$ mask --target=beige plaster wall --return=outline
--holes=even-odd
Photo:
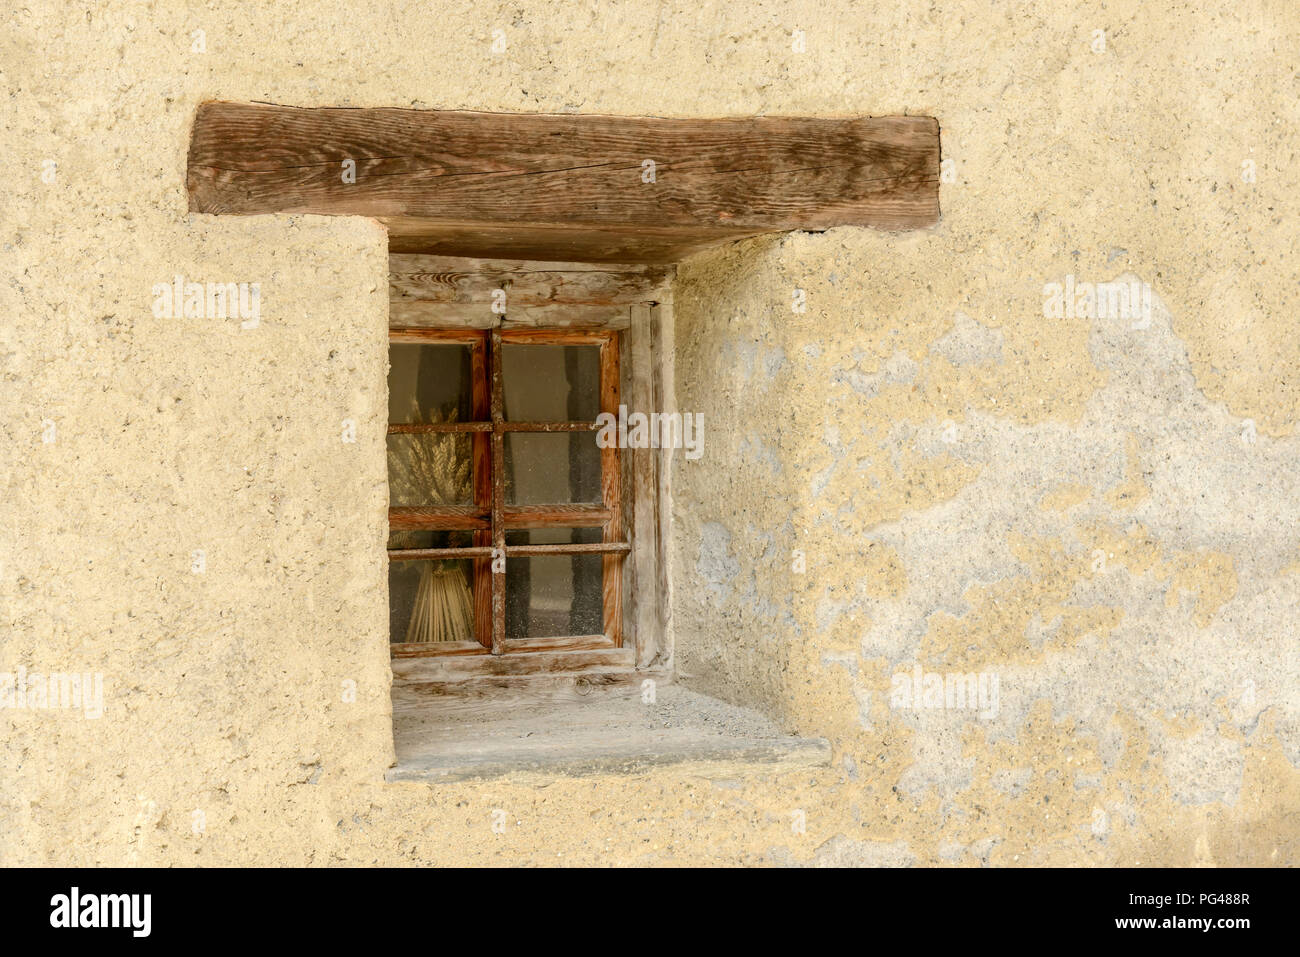
[[[111,12],[37,1],[10,12],[0,38],[5,195],[0,207],[0,669],[103,673],[103,717],[58,710],[0,712],[0,863],[1296,863],[1297,768],[1296,338],[1287,306],[1297,280],[1294,196],[1300,17],[1285,3],[950,4],[864,3],[114,4]],[[677,655],[689,681],[835,743],[832,770],[715,782],[686,774],[436,787],[381,783],[391,752],[384,583],[385,235],[372,222],[309,217],[211,218],[185,212],[184,157],[194,107],[208,97],[299,104],[675,115],[926,113],[938,117],[951,172],[938,228],[899,236],[850,229],[750,242],[685,264],[677,293],[678,407],[706,414],[705,457],[675,464]],[[1070,274],[1095,282],[1130,275],[1151,284],[1158,302],[1149,328],[1042,317],[1042,286]],[[890,676],[919,662],[928,671],[986,671],[1000,677],[997,716],[890,708]],[[155,318],[151,288],[179,273],[192,280],[261,283],[262,321]],[[791,312],[793,289],[806,290],[807,313]]]

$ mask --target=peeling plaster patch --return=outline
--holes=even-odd
[[[758,621],[768,625],[774,624],[782,615],[782,610],[775,602],[760,593],[756,569],[751,566],[745,587],[738,597],[739,605]],[[773,629],[760,630],[758,637],[762,643],[772,643],[778,638]],[[789,625],[789,612],[785,616]]]
[[[817,849],[810,864],[815,867],[911,867],[915,862],[915,857],[911,852],[906,841],[886,842],[858,841],[837,835],[826,842]]]
[[[820,632],[827,632],[832,625],[844,612],[848,606],[848,602],[837,602],[825,595],[816,603],[815,614],[817,626]]]
[[[1050,621],[1044,623],[1042,612],[1035,612],[1026,627],[1025,637],[1030,646],[1037,650],[1041,650],[1049,639],[1059,630],[1062,620],[1060,615],[1053,616]]]
[[[1001,331],[983,325],[961,311],[954,313],[954,328],[933,344],[931,351],[945,357],[955,366],[974,366],[1001,363],[1004,337]]]
[[[931,792],[945,798],[970,788],[976,759],[964,755],[963,736],[968,725],[968,716],[961,712],[938,710],[900,710],[893,713],[901,722],[915,731],[913,742],[913,762],[900,776],[897,785],[900,791],[918,800]]]
[[[775,867],[790,868],[797,866],[796,865],[788,847],[782,845],[769,848],[767,854],[769,859]]]
[[[858,368],[838,369],[833,373],[832,382],[838,385],[846,385],[854,391],[870,399],[878,396],[882,387],[888,385],[908,384],[914,382],[920,366],[910,356],[900,351],[895,351],[881,366],[877,373],[867,373]],[[853,358],[855,363],[859,363],[867,356],[856,349]]]
[[[1219,735],[1210,727],[1183,739],[1176,735],[1168,735],[1164,741],[1165,756],[1164,763],[1174,798],[1187,805],[1203,805],[1217,802],[1231,807],[1236,805],[1241,786],[1244,761],[1239,743]]]
[[[821,657],[822,664],[827,667],[840,666],[851,675],[856,677],[859,671],[858,656],[851,652],[826,652]]]
[[[758,346],[754,341],[743,340],[729,340],[720,351],[718,368],[722,370],[732,370],[732,375],[742,383],[748,383],[753,377],[758,350]]]
[[[1300,721],[1291,689],[1300,684],[1300,666],[1288,623],[1300,617],[1300,596],[1282,571],[1295,560],[1294,530],[1300,526],[1300,436],[1279,439],[1243,432],[1242,421],[1201,395],[1164,303],[1156,300],[1149,328],[1135,330],[1124,320],[1094,320],[1088,349],[1110,380],[1090,398],[1077,428],[1054,423],[1025,426],[979,412],[969,412],[956,443],[942,443],[937,430],[917,430],[915,441],[923,455],[952,455],[981,470],[953,499],[865,531],[897,551],[911,586],[900,596],[867,596],[862,608],[873,623],[862,643],[863,658],[883,657],[894,668],[919,659],[928,670],[997,671],[1003,676],[1001,714],[986,728],[991,740],[1012,736],[1037,700],[1051,700],[1054,716],[1075,716],[1112,763],[1120,748],[1111,725],[1117,703],[1145,724],[1154,750],[1165,759],[1176,799],[1189,805],[1226,800],[1241,786],[1241,743],[1209,730],[1181,739],[1152,714],[1179,715],[1208,730],[1220,726],[1216,701],[1238,702],[1246,690],[1275,709],[1277,731],[1293,763],[1300,744]],[[915,727],[914,763],[903,777],[910,791],[932,787],[942,795],[964,787],[961,741],[939,715],[906,713],[901,719]],[[1095,491],[1067,513],[1037,507],[1043,490],[1066,483]],[[1133,457],[1146,495],[1130,500],[1105,495],[1132,481]],[[1019,633],[1006,629],[1006,613],[1024,613]],[[1259,709],[1241,708],[1240,721],[1251,722]],[[1109,699],[1095,694],[1097,686],[1114,689]],[[1268,636],[1242,644],[1241,634]],[[888,675],[871,675],[872,686],[888,680]]]
[[[1074,787],[1077,790],[1094,790],[1102,786],[1103,778],[1102,774],[1085,774],[1081,773],[1075,776]]]
[[[817,499],[822,495],[839,460],[837,459],[824,469],[814,475],[810,482],[809,487],[812,499]]]
[[[878,394],[878,377],[868,375],[856,369],[837,370],[832,377],[832,382],[837,385],[848,385],[851,389],[867,398],[875,398]]]
[[[786,352],[782,346],[767,348],[752,339],[730,340],[720,349],[717,368],[741,384],[766,388],[770,387],[777,375],[788,363]]]
[[[763,358],[763,365],[766,375],[769,380],[775,378],[779,371],[785,366],[787,361],[784,349],[778,346],[766,352]]]
[[[832,451],[832,462],[823,469],[813,474],[809,486],[811,498],[815,500],[821,496],[828,484],[835,469],[846,458],[847,450],[842,444],[839,428],[833,424],[829,424],[824,427],[822,442]]]
[[[739,562],[730,555],[731,533],[725,526],[715,522],[707,522],[702,525],[696,571],[708,591],[717,603],[725,603],[731,594],[732,583],[740,571]]]
[[[980,861],[982,865],[988,866],[990,857],[994,848],[1002,841],[994,837],[987,837],[971,843],[967,849],[968,853],[975,858]]]
[[[940,843],[937,851],[939,858],[952,864],[958,861],[965,855],[967,849],[966,845],[959,843],[945,841]]]
[[[857,706],[857,717],[859,726],[866,731],[872,731],[874,726],[871,716],[871,691],[858,686],[852,689]]]
[[[760,436],[752,435],[741,440],[739,447],[740,456],[766,466],[772,478],[779,478],[783,468],[781,459],[774,448],[765,444]]]
[[[890,384],[909,384],[915,381],[919,368],[918,363],[905,353],[896,350],[884,364],[882,368],[883,381]]]
[[[1020,795],[1028,785],[1033,775],[1033,770],[1029,768],[1018,768],[1014,769],[1001,769],[993,773],[991,780],[993,787],[1002,793],[1015,797]]]

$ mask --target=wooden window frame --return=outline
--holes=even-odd
[[[472,587],[476,641],[436,643],[389,643],[393,657],[496,656],[529,652],[616,649],[623,648],[623,565],[633,546],[623,538],[623,491],[621,450],[616,446],[601,448],[601,503],[594,504],[505,505],[504,437],[509,433],[597,431],[597,422],[512,421],[505,419],[501,359],[504,346],[511,344],[589,345],[599,346],[599,412],[618,416],[621,390],[620,335],[617,329],[530,328],[492,329],[395,327],[389,330],[389,344],[467,344],[471,351],[471,420],[446,423],[389,423],[388,434],[437,433],[471,433],[473,505],[392,506],[389,510],[389,531],[430,530],[472,531],[472,546],[419,549],[388,549],[389,561],[467,559],[473,562]],[[516,639],[505,638],[505,567],[514,556],[594,554],[602,555],[602,634]],[[550,527],[602,528],[601,542],[528,545],[506,545],[506,531]],[[504,556],[500,570],[494,570],[493,555]]]

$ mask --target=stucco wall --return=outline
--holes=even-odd
[[[533,4],[116,4],[109,14],[38,1],[12,13],[0,38],[6,195],[0,210],[0,496],[0,670],[102,672],[104,716],[57,710],[0,711],[0,863],[703,863],[1295,863],[1300,799],[1296,691],[1298,342],[1287,306],[1297,278],[1294,168],[1300,18],[1285,4],[1034,4],[1012,11],[977,3]],[[718,782],[671,772],[550,784],[383,785],[391,750],[384,582],[385,236],[372,222],[308,217],[213,218],[185,213],[184,158],[194,107],[206,98],[301,104],[674,115],[926,113],[938,117],[951,172],[938,228],[896,236],[853,229],[756,241],[684,264],[676,296],[678,408],[706,413],[705,456],[675,464],[677,659],[689,682],[834,741],[832,770]],[[1157,297],[1149,327],[1043,316],[1042,287],[1069,274],[1094,283],[1131,274]],[[997,674],[998,714],[890,708],[891,676],[918,663],[927,671]],[[261,322],[154,316],[152,287],[179,274],[196,281],[261,283]],[[793,289],[806,290],[807,312],[791,312]]]

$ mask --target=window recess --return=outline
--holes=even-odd
[[[672,675],[672,627],[668,566],[670,450],[589,450],[590,407],[568,404],[553,415],[515,406],[511,388],[557,361],[544,350],[524,356],[519,377],[510,369],[509,345],[571,348],[591,343],[547,339],[559,330],[598,337],[597,392],[580,397],[603,411],[621,395],[633,411],[673,413],[671,265],[703,250],[762,234],[852,226],[916,230],[939,221],[939,125],[933,117],[667,119],[640,117],[526,115],[398,109],[315,108],[208,101],[196,113],[186,165],[190,211],[217,215],[310,214],[372,217],[389,230],[393,407],[389,412],[391,629],[396,779],[472,778],[547,768],[575,774],[709,760],[722,775],[754,762],[826,765],[831,755],[825,741],[777,740],[778,732],[681,687],[673,707],[646,710],[637,694],[646,675]],[[596,687],[625,692],[598,703],[585,697]],[[563,380],[571,386],[584,375],[565,358]]]
[[[666,570],[661,564],[668,529],[659,501],[667,493],[667,450],[603,448],[596,442],[602,413],[616,418],[623,402],[648,412],[662,410],[666,369],[656,367],[654,339],[663,339],[668,273],[663,267],[473,260],[406,254],[392,255],[388,445],[390,642],[396,676],[413,681],[465,676],[605,668],[641,669],[667,666]],[[517,654],[529,656],[521,668],[501,663]]]

